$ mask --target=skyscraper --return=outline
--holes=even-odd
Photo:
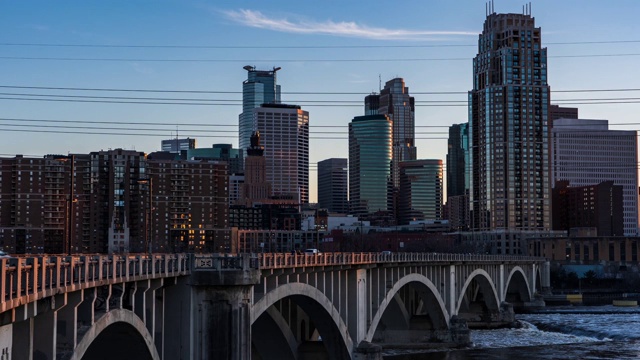
[[[346,158],[331,158],[318,162],[318,204],[320,208],[325,208],[332,212],[343,213],[348,213],[348,163]]]
[[[638,232],[638,211],[637,136],[636,131],[608,130],[608,120],[561,119],[553,120],[552,139],[552,179],[555,187],[556,181],[569,181],[571,187],[593,186],[605,181],[613,181],[614,185],[620,185],[623,189],[624,236],[636,236]]]
[[[469,182],[470,172],[467,166],[469,154],[469,143],[468,122],[461,124],[455,124],[449,127],[448,150],[446,163],[447,175],[447,197],[466,195],[469,188]]]
[[[393,205],[393,186],[391,177],[392,155],[392,121],[385,115],[380,114],[355,117],[349,125],[349,201],[350,213],[356,215],[370,214],[379,211],[391,212]]]
[[[472,228],[476,230],[508,229],[513,230],[550,230],[550,177],[548,171],[548,125],[549,87],[547,83],[547,49],[541,47],[541,31],[530,14],[499,14],[493,13],[488,15],[478,41],[478,53],[473,62],[473,88],[469,93],[469,111],[472,155],[471,160],[472,176],[470,205]]]
[[[245,162],[245,180],[240,192],[240,200],[239,204],[247,206],[251,206],[256,202],[263,202],[271,197],[271,184],[267,182],[266,169],[266,160],[264,156],[264,147],[260,143],[260,133],[255,131],[251,138],[251,146],[246,149],[247,155]]]
[[[260,134],[260,140],[264,147],[264,156],[266,160],[266,167],[267,181],[271,184],[273,196],[295,196],[300,203],[308,203],[309,199],[309,113],[297,105],[277,104],[264,104],[254,110],[255,128]]]
[[[401,224],[408,224],[412,221],[421,220],[442,220],[443,184],[443,168],[442,160],[432,160],[422,159],[420,160],[411,160],[400,162],[399,220]]]
[[[251,135],[256,129],[254,128],[253,109],[260,107],[263,103],[280,103],[281,99],[280,94],[280,87],[277,83],[277,78],[276,74],[280,67],[275,67],[271,70],[258,70],[254,67],[248,65],[243,68],[248,72],[248,77],[243,83],[243,110],[239,117],[239,148],[244,150],[251,146]]]
[[[409,160],[415,160],[417,156],[417,151],[415,145],[415,103],[414,98],[409,95],[409,89],[402,78],[395,78],[386,82],[384,87],[380,93],[378,114],[383,114],[388,116],[392,122],[393,126],[393,170],[392,174],[393,184],[395,188],[399,188],[399,162]]]

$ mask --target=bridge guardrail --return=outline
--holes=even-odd
[[[190,274],[190,265],[187,254],[137,254],[135,255],[92,255],[70,256],[53,256],[6,258],[0,259],[0,313],[24,304],[58,293],[104,285],[112,283]]]
[[[338,252],[334,253],[306,254],[272,253],[264,253],[256,254],[261,269],[268,269],[313,266],[354,265],[385,263],[422,262],[495,262],[506,261],[528,261],[537,262],[544,261],[544,258],[510,255],[455,254],[445,253],[395,253],[391,254],[379,253],[345,253]]]

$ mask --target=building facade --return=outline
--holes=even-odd
[[[164,151],[172,153],[179,153],[184,150],[184,151],[196,148],[196,139],[188,138],[173,138],[175,139],[162,140],[161,145],[161,151]]]
[[[260,142],[264,147],[267,181],[272,185],[272,195],[279,197],[286,196],[297,198],[299,203],[308,203],[309,199],[309,113],[297,105],[277,104],[262,104],[262,106],[253,110],[255,130],[260,133]]]
[[[574,187],[591,186],[606,181],[613,181],[613,185],[620,185],[623,189],[624,236],[635,236],[638,232],[638,211],[637,136],[636,131],[608,130],[608,120],[560,119],[553,121],[553,126],[551,139],[552,145],[552,180],[557,181],[569,181],[570,186]]]
[[[392,212],[393,206],[393,185],[391,175],[393,157],[392,152],[392,122],[385,114],[361,116],[355,117],[349,125],[349,213],[356,215],[363,215],[378,212]]]
[[[344,158],[330,158],[318,162],[318,177],[317,181],[318,193],[318,203],[319,207],[329,210],[330,212],[346,214],[348,211],[348,159]]]
[[[573,119],[579,119],[578,112],[578,108],[564,107],[557,105],[550,105],[549,110],[549,120],[552,121],[562,118]]]
[[[614,181],[605,181],[595,185],[588,186],[570,187],[569,181],[557,181],[554,185],[552,198],[553,210],[553,230],[563,230],[568,231],[581,228],[595,228],[597,236],[624,236],[623,210],[623,188],[619,185],[614,185]]]
[[[271,70],[258,70],[252,66],[243,66],[247,73],[247,79],[243,83],[243,110],[239,117],[239,149],[247,149],[250,145],[250,139],[253,132],[257,130],[254,125],[254,116],[253,109],[260,107],[262,104],[267,103],[275,104],[280,103],[281,99],[280,91],[280,85],[277,85],[277,72],[281,68],[275,67]]]
[[[401,225],[408,224],[412,221],[427,220],[441,220],[443,213],[443,167],[442,160],[411,160],[400,162],[399,221]]]
[[[542,47],[541,29],[535,26],[534,18],[529,14],[501,14],[491,13],[485,21],[483,31],[479,36],[477,56],[473,59],[473,88],[469,93],[469,118],[472,174],[470,200],[471,228],[482,231],[500,229],[535,231],[550,229],[550,187],[548,142],[549,134],[548,124],[549,88],[547,81],[547,49]]]
[[[468,195],[470,180],[470,172],[468,168],[469,159],[469,135],[468,122],[461,124],[454,124],[449,128],[448,149],[446,160],[447,198],[453,196]]]

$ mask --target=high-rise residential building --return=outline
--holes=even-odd
[[[399,218],[400,224],[408,224],[412,221],[423,220],[442,220],[443,210],[442,206],[443,196],[443,165],[442,160],[432,160],[422,159],[420,160],[410,160],[400,162]]]
[[[349,213],[356,215],[363,215],[378,212],[391,212],[393,205],[393,185],[391,176],[393,155],[392,150],[392,139],[393,133],[392,122],[386,114],[356,116],[349,125]]]
[[[234,252],[228,224],[229,199],[228,190],[229,184],[228,165],[226,161],[208,160],[147,160],[144,178],[151,181],[138,182],[141,201],[145,210],[139,215],[150,221],[144,227],[150,237],[145,239],[146,248],[156,252],[202,251],[207,252]],[[147,214],[151,208],[151,217]]]
[[[557,105],[550,105],[549,110],[549,120],[551,121],[562,118],[573,119],[579,119],[578,112],[578,108],[564,107]]]
[[[317,181],[318,191],[318,206],[333,212],[346,214],[348,211],[348,162],[346,158],[331,158],[318,162],[318,177]]]
[[[247,149],[251,144],[251,136],[254,131],[259,130],[255,128],[253,109],[260,107],[263,104],[276,104],[281,102],[281,94],[280,85],[277,85],[277,78],[276,74],[280,67],[275,67],[271,70],[258,70],[252,66],[243,66],[248,73],[247,79],[243,83],[243,110],[239,117],[239,149]]]
[[[569,181],[557,181],[554,185],[552,192],[553,221],[552,222],[553,230],[573,231],[576,229],[595,228],[598,236],[624,236],[623,208],[623,188],[619,185],[614,185],[614,181],[604,181],[595,185],[571,187]]]
[[[447,198],[454,196],[467,195],[469,190],[470,178],[470,172],[468,167],[469,161],[469,134],[468,123],[451,125],[449,129],[448,150],[446,160]]]
[[[560,119],[554,121],[551,135],[552,163],[552,181],[569,181],[571,187],[591,186],[606,181],[612,181],[615,185],[623,186],[623,202],[624,236],[635,236],[638,231],[638,211],[637,136],[636,131],[608,130],[608,120]]]
[[[471,228],[482,231],[503,229],[512,230],[545,231],[550,229],[550,186],[548,143],[549,139],[548,118],[550,89],[547,83],[547,49],[542,47],[541,31],[530,14],[502,14],[492,13],[487,16],[478,41],[478,53],[473,62],[473,88],[469,93],[469,118],[472,174],[470,200]]]
[[[175,139],[162,140],[161,145],[161,150],[172,153],[179,153],[184,150],[187,150],[196,148],[196,139],[188,138],[173,138]]]
[[[91,179],[94,189],[91,193],[90,229],[92,238],[103,247],[102,252],[116,253],[145,251],[146,234],[143,230],[146,216],[145,203],[145,196],[137,182],[148,177],[146,170],[146,158],[144,153],[130,150],[117,149],[90,153],[91,169]]]
[[[260,141],[263,145],[266,164],[267,181],[271,184],[273,197],[294,197],[298,203],[308,203],[309,199],[309,113],[297,105],[279,104],[265,104],[253,110],[255,122],[255,131],[260,132]]]

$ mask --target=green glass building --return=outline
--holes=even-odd
[[[393,185],[391,177],[393,155],[392,150],[392,122],[386,115],[378,114],[376,115],[356,116],[349,125],[349,194],[350,214],[359,215],[371,214],[380,211],[393,211]]]

